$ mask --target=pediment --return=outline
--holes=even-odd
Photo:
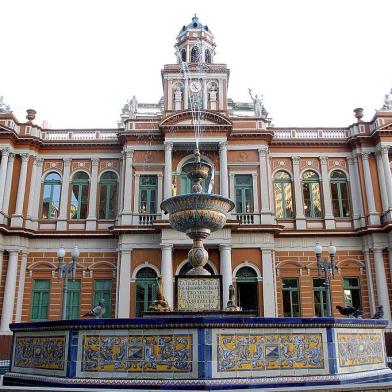
[[[209,111],[200,111],[196,112],[186,111],[182,111],[171,115],[166,118],[161,122],[160,127],[193,128],[196,122],[201,125],[205,127],[212,128],[221,128],[226,129],[232,127],[232,122],[226,117],[218,113],[213,112]]]

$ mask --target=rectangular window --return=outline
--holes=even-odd
[[[253,187],[253,182],[252,175],[235,175],[235,192],[236,212],[241,214],[254,213]]]
[[[49,297],[50,293],[50,280],[34,280],[33,283],[32,301],[31,314],[31,320],[37,321],[38,320],[47,320],[48,318]]]
[[[111,318],[111,309],[112,287],[112,279],[99,279],[94,281],[94,300],[93,307],[98,305],[100,300],[104,298],[105,304],[105,312],[103,316],[105,318]]]
[[[158,177],[155,175],[140,175],[139,192],[139,212],[147,214],[157,214],[157,205],[158,183]]]
[[[326,300],[325,285],[325,281],[324,279],[316,278],[318,279],[313,279],[313,286],[314,308],[314,312],[316,317],[323,317],[326,313]]]
[[[360,283],[358,278],[349,277],[343,279],[344,294],[345,304],[347,306],[351,306],[358,309],[362,309]]]
[[[300,305],[299,284],[298,279],[294,278],[286,278],[282,280],[282,287],[283,303],[283,307],[284,317],[300,317]]]
[[[80,317],[80,298],[81,284],[80,280],[71,281],[73,280],[69,281],[68,282],[68,291],[67,300],[66,319],[79,319]]]

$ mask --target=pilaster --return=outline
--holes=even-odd
[[[173,309],[174,304],[173,283],[173,276],[174,278],[173,272],[172,255],[173,245],[169,244],[161,244],[162,254],[161,268],[162,282],[163,294],[169,305]]]
[[[121,225],[132,225],[132,213],[131,206],[132,194],[133,176],[133,172],[132,168],[133,162],[134,150],[128,147],[125,147],[123,153],[125,156],[124,181],[123,209],[121,215]]]
[[[0,216],[0,223],[8,224],[9,211],[9,207],[11,191],[12,184],[13,170],[14,165],[15,155],[14,153],[9,153],[7,169],[5,186],[4,191],[4,196],[2,204],[2,216]]]
[[[130,289],[131,267],[131,250],[122,250],[121,252],[120,265],[118,293],[117,299],[118,297],[117,310],[117,318],[130,318]]]
[[[296,228],[300,230],[306,229],[306,222],[304,213],[303,200],[300,173],[300,156],[292,156],[293,169],[294,189],[295,200],[296,212]]]
[[[229,299],[229,286],[233,284],[232,271],[231,249],[232,249],[231,245],[219,245],[220,253],[220,272],[222,276],[222,280],[223,302],[223,308],[225,308]]]
[[[97,219],[96,214],[97,198],[98,180],[98,176],[99,158],[91,158],[92,166],[91,180],[89,200],[88,214],[86,222],[86,230],[96,230],[96,221]]]
[[[328,157],[322,156],[320,159],[321,169],[322,181],[323,195],[324,209],[325,229],[334,229],[336,227],[332,209],[332,201],[329,181],[328,170]]]
[[[350,193],[352,200],[352,206],[353,220],[354,228],[359,228],[361,225],[360,219],[361,215],[361,210],[362,206],[361,195],[359,188],[358,179],[355,173],[354,165],[358,164],[353,157],[348,157],[347,159],[349,174],[349,179]]]
[[[27,261],[28,253],[26,252],[22,252],[22,257],[19,275],[18,288],[17,301],[16,305],[15,318],[15,322],[21,322],[23,303],[24,292],[25,284],[25,280]]]
[[[273,250],[269,249],[265,249],[261,248],[262,256],[263,283],[264,317],[277,317],[276,308],[276,283],[274,261],[273,254]]]
[[[0,189],[4,190],[5,188],[6,178],[7,174],[8,162],[10,153],[10,149],[7,147],[1,149],[1,153],[0,174]],[[4,195],[4,191],[3,190],[0,194],[0,206],[4,205],[3,204]]]
[[[386,277],[382,249],[378,248],[373,249],[374,258],[376,281],[377,290],[378,304],[383,306],[384,314],[384,318],[388,320],[391,325],[391,310],[389,298],[389,294]]]
[[[14,213],[11,219],[11,226],[18,227],[22,227],[24,219],[23,218],[23,208],[25,195],[28,163],[30,157],[29,153],[22,153],[21,156],[22,162],[19,180],[17,195],[16,208]]]
[[[69,193],[70,175],[70,170],[72,159],[70,158],[63,158],[63,167],[62,186],[61,190],[60,209],[57,224],[56,230],[67,230],[68,212]]]
[[[39,217],[40,204],[41,200],[40,196],[41,192],[41,185],[42,171],[44,159],[37,156],[34,163],[35,172],[35,176],[32,176],[32,184],[30,188],[30,194],[28,211],[27,218],[28,219],[27,223],[27,227],[37,231],[38,227]]]
[[[259,158],[260,182],[261,206],[261,224],[272,224],[273,222],[272,212],[270,206],[269,196],[270,192],[269,190],[268,171],[268,163],[267,158],[269,150],[267,145],[262,147],[258,148]]]
[[[14,307],[16,292],[17,269],[18,267],[18,251],[14,250],[9,251],[9,257],[7,270],[6,281],[4,290],[3,305],[1,316],[0,327],[0,332],[10,332],[9,324],[13,322]]]
[[[219,144],[219,148],[220,170],[220,194],[224,197],[228,198],[229,196],[228,175],[228,170],[227,151],[228,143],[226,142],[220,142]]]
[[[374,193],[372,181],[369,164],[368,160],[369,156],[369,152],[362,152],[362,162],[364,174],[366,194],[368,207],[368,220],[370,225],[380,225],[380,219],[375,206]]]

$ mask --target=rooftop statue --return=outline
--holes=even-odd
[[[6,113],[11,112],[10,106],[5,103],[4,101],[4,97],[2,96],[0,96],[0,113]]]
[[[392,110],[392,88],[389,96],[389,94],[386,94],[384,100],[384,104],[382,108],[382,110]]]
[[[132,98],[132,99],[127,101],[129,113],[129,118],[135,118],[136,116],[137,111],[138,107],[138,102],[134,94]]]
[[[253,98],[252,91],[249,87],[249,94],[254,104],[254,108],[255,116],[258,117],[262,117],[263,115],[263,96],[262,94],[260,99],[257,94]]]

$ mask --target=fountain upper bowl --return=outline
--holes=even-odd
[[[210,232],[221,229],[225,224],[227,217],[227,213],[233,209],[235,205],[233,201],[222,196],[208,193],[189,193],[191,194],[180,195],[169,198],[165,200],[161,203],[161,208],[165,213],[169,213],[169,221],[173,229],[188,234],[191,238],[193,233],[205,232],[207,237]]]

